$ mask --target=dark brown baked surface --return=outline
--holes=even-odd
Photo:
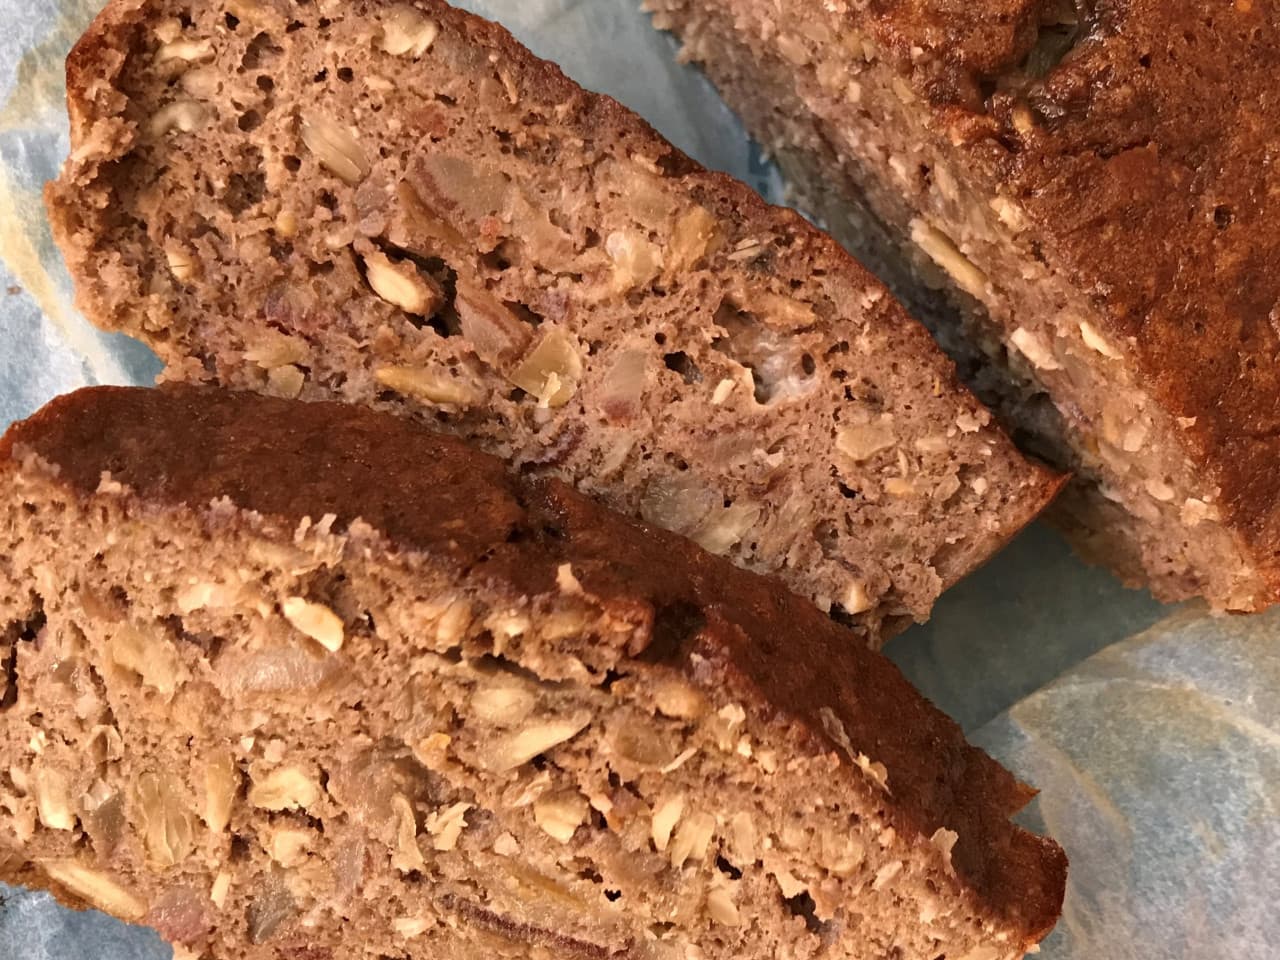
[[[265,1],[229,21],[218,9],[196,10],[184,23],[177,0],[110,4],[67,61],[73,156],[47,193],[53,230],[77,281],[78,303],[94,323],[143,338],[167,363],[166,377],[313,400],[342,399],[405,415],[475,441],[491,453],[562,480],[628,514],[661,524],[870,627],[873,641],[927,615],[938,593],[988,558],[1047,504],[1062,480],[1021,457],[924,331],[837,243],[792,212],[770,207],[744,185],[698,167],[617,102],[584,91],[497,26],[431,0],[407,6],[366,0],[333,9]],[[407,28],[429,45],[419,56],[400,49]]]
[[[614,515],[556,481],[522,476],[457,440],[364,408],[176,386],[152,390],[95,387],[62,398],[8,432],[0,444],[1,527],[13,565],[0,564],[0,622],[19,651],[10,678],[18,700],[0,712],[1,746],[29,783],[40,782],[40,759],[29,757],[30,723],[44,724],[50,743],[75,743],[77,726],[57,726],[75,695],[38,679],[41,657],[64,655],[99,669],[100,643],[115,652],[122,616],[143,631],[153,616],[178,638],[179,658],[163,702],[140,697],[109,668],[104,683],[125,738],[126,771],[146,768],[146,751],[165,739],[165,715],[196,723],[189,754],[224,749],[234,730],[234,710],[254,708],[252,685],[237,705],[212,695],[231,663],[294,633],[261,599],[231,621],[182,595],[210,575],[200,564],[223,551],[252,588],[296,590],[343,613],[347,642],[328,645],[357,689],[294,690],[287,683],[261,703],[294,749],[326,767],[325,751],[373,735],[363,727],[343,735],[332,718],[314,728],[296,726],[330,700],[358,703],[360,725],[390,710],[407,731],[419,724],[391,689],[359,688],[397,675],[438,647],[433,629],[400,637],[396,599],[428,598],[437,581],[469,590],[474,605],[532,621],[502,652],[485,633],[461,643],[462,659],[503,656],[564,683],[586,664],[597,705],[680,678],[732,717],[740,703],[757,752],[773,747],[779,782],[747,778],[765,797],[831,793],[881,834],[875,857],[907,857],[910,891],[925,887],[912,862],[947,846],[953,874],[927,871],[942,921],[954,949],[1004,943],[990,956],[1018,956],[1052,927],[1062,900],[1066,860],[1054,842],[1026,834],[1008,820],[1034,793],[964,740],[959,728],[915,692],[891,663],[858,643],[812,605],[674,535]],[[867,931],[901,927],[903,957],[930,960],[946,945],[914,912],[923,902],[889,884],[900,864],[874,876],[886,899],[868,889],[839,910],[886,911]],[[0,817],[0,836],[20,861],[1,868],[8,879],[30,880],[33,856],[63,865],[76,831],[37,829],[35,840],[14,839],[15,821]],[[97,866],[124,875],[143,900],[185,883],[210,882],[199,865],[183,877],[155,878],[131,860],[127,839],[114,860],[96,843]],[[260,567],[261,542],[277,557],[308,548],[318,535],[326,573],[308,585],[274,586],[287,572]],[[838,925],[824,928],[842,957],[881,956]],[[580,634],[538,640],[567,609],[580,617],[583,602],[590,611]],[[261,955],[237,944],[239,921],[226,920],[217,958]],[[385,611],[368,596],[369,573],[398,585]],[[52,568],[45,569],[51,539],[81,531]],[[744,897],[740,910],[759,910],[763,936],[783,937],[762,905]],[[264,727],[248,740],[245,770],[273,735]],[[97,722],[87,693],[76,710],[87,733]],[[319,949],[339,950],[326,920],[314,935]],[[690,802],[706,803],[715,784],[693,782]],[[834,758],[813,783],[808,759]],[[335,810],[324,834],[338,836],[346,822]],[[62,872],[83,900],[82,877]],[[423,703],[440,692],[429,685],[416,697]],[[232,820],[237,835],[258,821]],[[672,777],[694,776],[695,761]],[[561,696],[554,682],[538,695]],[[378,613],[353,614],[367,603]]]

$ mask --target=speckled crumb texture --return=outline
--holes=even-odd
[[[304,400],[336,398],[406,415],[470,439],[536,474],[556,476],[624,511],[685,535],[752,570],[774,574],[842,619],[857,618],[873,642],[928,614],[939,592],[989,557],[1049,501],[1061,481],[1022,458],[919,325],[831,239],[788,211],[769,207],[741,184],[700,168],[612,100],[588,94],[522,48],[503,29],[435,2],[189,3],[173,0],[119,0],[109,6],[68,60],[73,155],[48,197],[52,221],[91,321],[143,338],[168,363],[168,379],[216,383]]]
[[[1280,482],[1273,467],[1280,452],[1274,355],[1280,347],[1277,193],[1267,187],[1278,107],[1274,83],[1280,24],[1273,4],[1235,3],[1213,12],[1188,0],[1100,5],[1044,0],[1004,0],[975,9],[945,0],[807,3],[800,0],[648,0],[656,24],[681,36],[684,57],[700,63],[846,244],[876,268],[933,329],[1027,448],[1076,475],[1054,514],[1083,554],[1169,601],[1204,595],[1218,609],[1253,612],[1274,603],[1280,586]]]
[[[0,723],[0,876],[154,927],[186,957],[222,960],[330,960],[353,955],[410,960],[483,956],[726,960],[737,957],[1014,960],[1046,934],[1061,910],[1066,862],[1059,847],[1008,822],[1032,795],[912,689],[893,666],[812,605],[668,532],[644,529],[552,480],[527,478],[456,440],[357,406],[281,400],[200,388],[97,389],[62,398],[0,441],[0,625],[5,678]]]

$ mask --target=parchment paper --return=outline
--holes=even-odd
[[[1051,960],[1193,960],[1280,956],[1280,923],[1268,901],[1277,884],[1280,716],[1280,618],[1226,621],[1187,611],[1150,634],[1120,642],[1171,612],[1142,593],[1124,590],[1105,572],[1083,567],[1049,529],[1036,525],[984,569],[945,596],[929,625],[906,632],[888,650],[914,682],[1012,769],[1045,790],[1037,810],[1074,859],[1067,918],[1042,955]],[[145,347],[92,330],[72,309],[69,282],[50,240],[38,194],[67,151],[61,62],[101,0],[0,0],[0,298],[0,426],[32,412],[56,394],[89,383],[150,383],[159,367]],[[633,0],[470,0],[460,5],[502,21],[539,54],[557,60],[576,81],[619,98],[702,163],[743,178],[775,202],[785,202],[785,187],[701,74],[675,63],[675,42],[653,31]],[[0,888],[0,960],[161,960],[170,952],[154,935],[93,914],[79,915],[60,909],[45,895]]]

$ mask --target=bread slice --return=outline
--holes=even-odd
[[[794,0],[647,0],[658,25],[674,30],[767,147],[776,152],[838,236],[876,268],[972,369],[973,380],[1030,449],[1076,475],[1056,514],[1084,553],[1168,601],[1203,595],[1217,608],[1250,612],[1273,604],[1280,593],[1280,433],[1276,426],[1280,233],[1275,226],[1280,207],[1266,152],[1279,133],[1271,103],[1280,25],[1269,4],[1228,4],[1211,19],[1185,3],[1107,5],[1011,0],[985,10],[942,4],[816,4]]]
[[[559,477],[631,514],[679,532],[753,570],[774,573],[827,609],[863,615],[875,638],[927,613],[940,591],[982,562],[1047,503],[1058,480],[1022,459],[921,328],[835,243],[792,213],[768,207],[743,185],[699,168],[612,100],[584,92],[496,26],[440,4],[214,4],[198,9],[177,0],[111,3],[69,58],[74,152],[48,197],[54,229],[78,283],[80,305],[95,323],[141,337],[165,358],[170,379],[205,381],[311,400],[336,397],[402,413],[474,440],[526,469]]]
[[[350,957],[636,957],[1018,958],[1053,926],[1063,898],[1065,859],[1056,844],[1016,829],[1007,818],[1032,796],[874,654],[810,604],[678,537],[622,519],[556,481],[509,473],[503,463],[408,421],[357,407],[180,387],[157,390],[95,387],[56,401],[0,443],[0,606],[9,686],[0,727],[0,879],[34,884],[141,923],[208,960]]]

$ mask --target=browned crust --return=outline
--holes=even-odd
[[[789,238],[792,252],[805,251],[831,275],[847,278],[847,289],[864,289],[881,284],[836,241],[791,210],[770,205],[748,187],[726,174],[707,170],[672,145],[640,117],[610,97],[585,91],[552,63],[535,56],[500,25],[449,6],[444,0],[416,0],[418,6],[449,29],[462,33],[472,42],[501,54],[502,60],[531,81],[523,86],[540,91],[547,100],[571,105],[563,120],[588,140],[604,132],[664,166],[696,200],[733,211],[737,217]],[[67,58],[67,85],[73,155],[59,180],[48,183],[45,196],[55,239],[72,264],[92,269],[74,237],[79,221],[80,186],[97,178],[109,176],[111,161],[128,153],[132,140],[123,129],[124,103],[115,86],[132,44],[131,34],[142,28],[153,4],[151,0],[116,0],[100,14]],[[876,322],[894,327],[915,357],[931,364],[940,386],[973,413],[984,409],[958,377],[954,364],[942,354],[927,332],[888,294],[877,304]],[[1008,506],[1007,522],[988,556],[1045,510],[1068,480],[1040,462],[1022,461],[1027,481]],[[94,323],[109,328],[117,327],[111,316],[127,309],[127,305],[94,303],[79,288],[76,303]],[[73,154],[92,137],[104,137],[115,147],[79,165]],[[997,456],[1011,462],[1023,460],[1011,441],[996,429],[990,436]],[[366,0],[369,7],[383,7],[393,0]]]
[[[1257,598],[1255,610],[1280,600],[1280,380],[1275,358],[1280,351],[1280,193],[1275,189],[1275,145],[1280,133],[1280,8],[1258,0],[1209,6],[1189,0],[1127,0],[1105,4],[1084,3],[1089,30],[1063,62],[1042,80],[983,99],[983,82],[998,82],[1018,69],[1052,0],[998,0],[975,9],[965,0],[872,0],[869,11],[849,9],[849,25],[874,34],[933,106],[938,135],[960,145],[980,181],[1021,203],[1052,267],[1089,295],[1110,335],[1128,344],[1136,381],[1173,417],[1192,421],[1183,434],[1187,454],[1220,493],[1222,517],[1246,545],[1269,590]],[[1030,108],[1031,128],[1013,123]]]
[[[866,648],[811,605],[761,577],[745,572],[674,535],[646,527],[606,510],[561,483],[511,475],[500,461],[404,420],[353,406],[278,400],[196,386],[157,389],[91,388],[60,398],[0,439],[0,475],[18,468],[16,458],[32,452],[59,469],[59,481],[83,497],[97,490],[105,471],[144,505],[203,507],[223,497],[292,531],[303,518],[335,514],[335,532],[362,518],[400,549],[461,572],[482,568],[493,589],[536,596],[555,592],[559,565],[569,563],[583,587],[613,608],[633,611],[642,623],[659,623],[686,612],[698,628],[669,640],[646,630],[644,648],[629,653],[669,665],[753,705],[756,713],[788,730],[800,750],[841,750],[821,720],[821,711],[831,710],[856,748],[887,767],[894,817],[923,844],[942,826],[960,834],[953,857],[958,874],[993,915],[1032,944],[1049,931],[1059,915],[1065,886],[1066,858],[1055,842],[1020,831],[1007,819],[1035,795],[987,755],[966,743],[958,726],[916,692],[891,662]],[[852,758],[842,754],[845,776],[853,778]]]

